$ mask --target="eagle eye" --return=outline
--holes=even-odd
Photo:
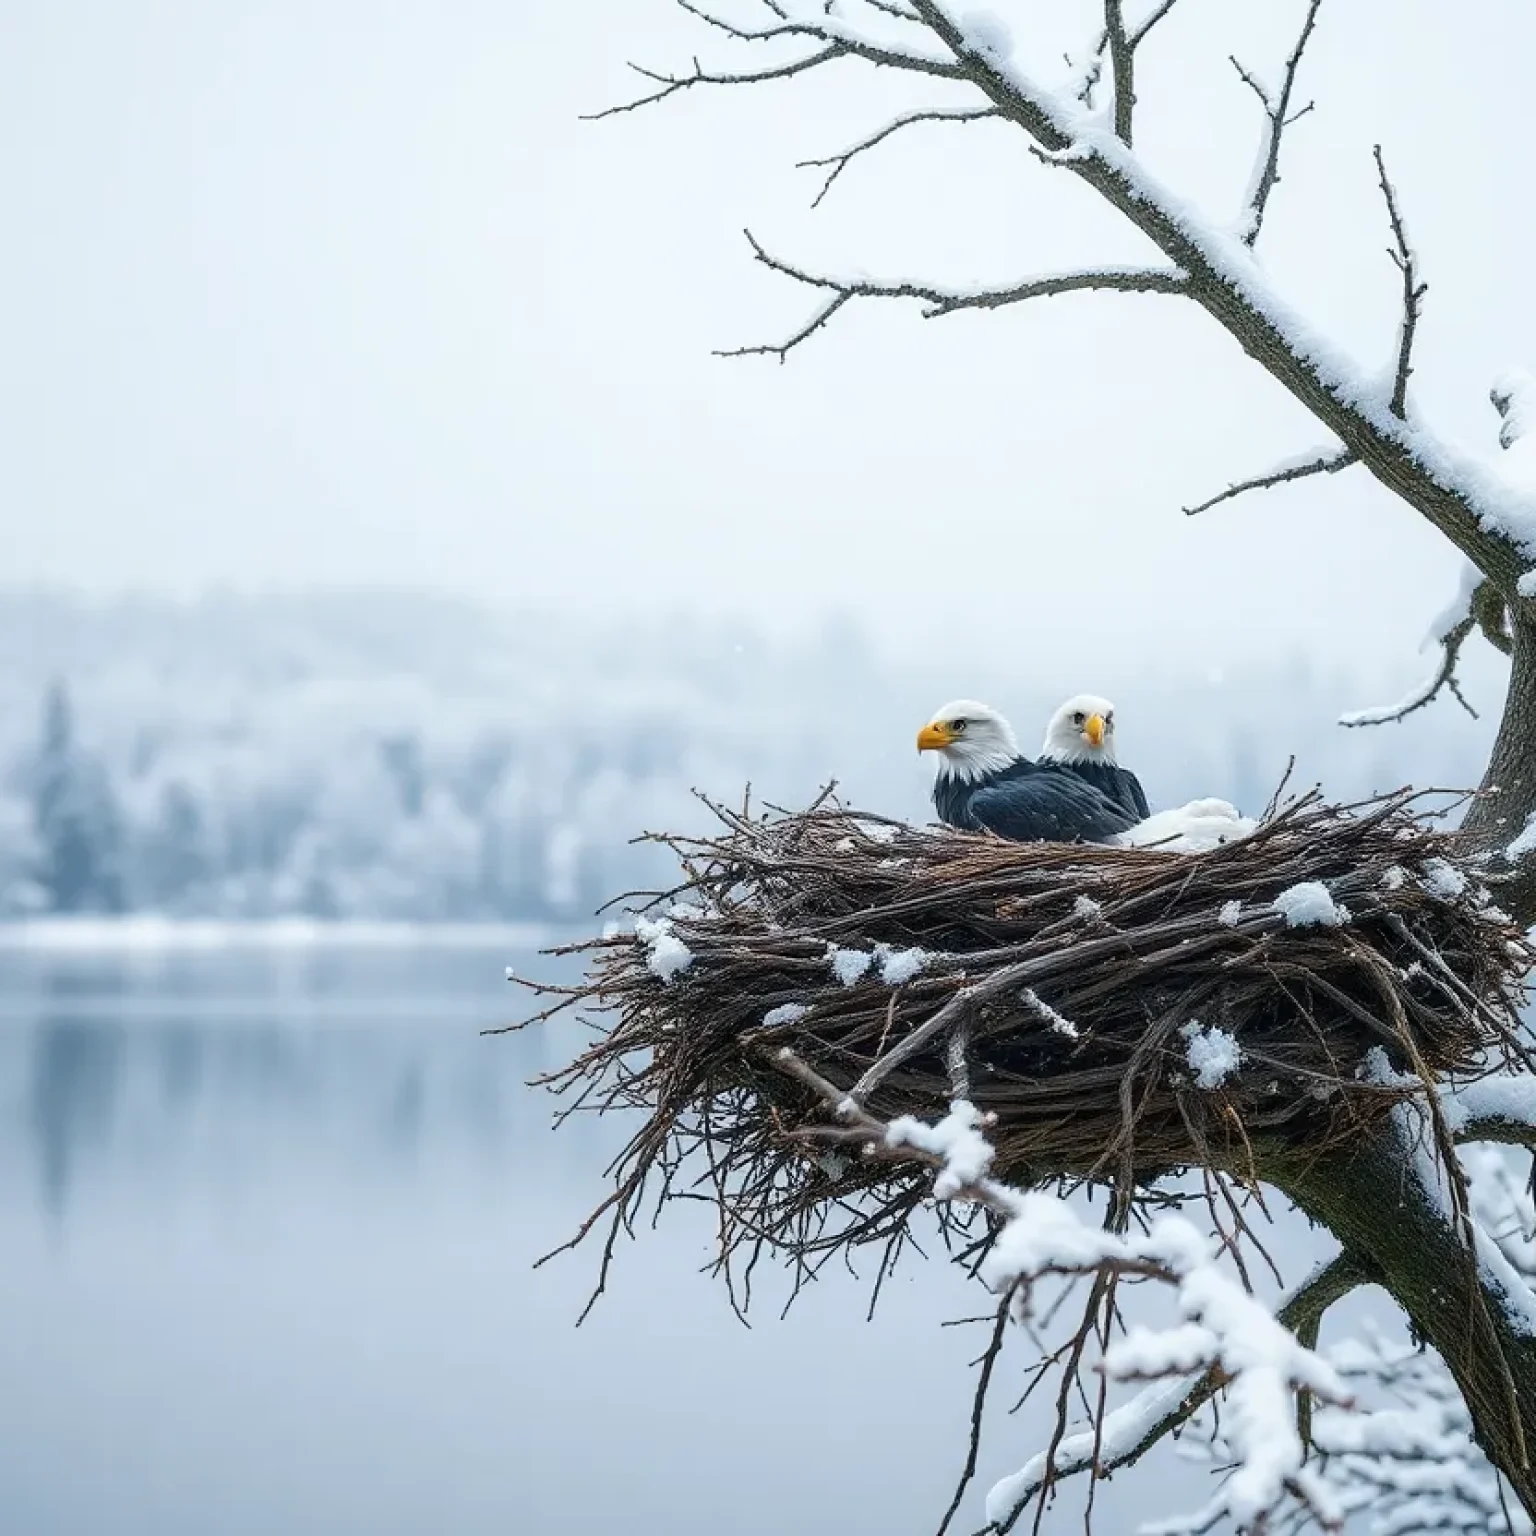
[[[952,732],[957,735],[963,733],[967,726],[967,721],[962,718],[951,721],[950,727]]]
[[[1085,721],[1085,714],[1080,711],[1074,713],[1073,717],[1073,723],[1079,726],[1083,725]]]

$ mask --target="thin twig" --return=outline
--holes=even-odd
[[[1033,299],[1077,292],[1098,291],[1180,294],[1187,289],[1187,279],[1176,271],[1136,268],[1075,271],[1039,277],[1011,287],[968,290],[948,290],[924,284],[889,283],[812,273],[769,253],[750,230],[743,231],[757,261],[771,270],[833,296],[808,322],[781,343],[749,345],[715,352],[724,357],[771,355],[784,362],[787,353],[821,329],[843,305],[854,299],[902,299],[922,302],[924,318],[935,318],[967,310],[1000,308]]]
[[[1388,409],[1400,419],[1406,419],[1407,390],[1412,371],[1412,351],[1427,284],[1418,279],[1416,259],[1400,210],[1395,189],[1386,172],[1382,149],[1378,143],[1373,149],[1381,190],[1386,204],[1395,245],[1388,253],[1402,276],[1402,314],[1400,320],[1393,390]]]
[[[1421,685],[1396,705],[1353,712],[1342,717],[1339,723],[1349,729],[1398,722],[1432,703],[1443,689],[1448,689],[1462,707],[1474,719],[1478,717],[1476,710],[1465,697],[1456,674],[1457,665],[1462,647],[1474,628],[1475,620],[1470,615],[1453,626],[1441,639],[1441,658],[1434,673]]]
[[[1244,244],[1255,245],[1261,231],[1269,199],[1280,179],[1279,162],[1282,136],[1285,129],[1313,108],[1311,103],[1293,113],[1291,103],[1297,72],[1316,23],[1322,0],[1309,0],[1308,10],[1297,41],[1286,63],[1280,90],[1274,97],[1235,57],[1231,61],[1238,74],[1256,95],[1264,108],[1266,119],[1263,144],[1256,177],[1248,201],[1248,222],[1243,234]]]
[[[1201,503],[1183,509],[1187,516],[1197,515],[1248,492],[1267,489],[1322,474],[1332,475],[1357,463],[1357,457],[1349,450],[1337,448],[1300,463],[1286,465],[1262,475],[1230,485],[1222,492]]]
[[[937,109],[912,112],[897,118],[840,153],[830,156],[797,162],[797,168],[830,169],[810,206],[818,207],[846,168],[857,156],[873,149],[905,128],[924,123],[966,123],[999,117],[1000,113],[993,107],[979,109],[947,110]]]

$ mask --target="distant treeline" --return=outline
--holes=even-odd
[[[181,606],[142,602],[86,611],[64,600],[0,597],[0,640],[19,662],[0,678],[0,915],[155,912],[176,916],[541,920],[581,918],[626,888],[671,883],[672,865],[654,845],[632,841],[647,830],[701,827],[708,818],[693,789],[736,803],[749,781],[756,801],[802,804],[831,776],[855,805],[926,819],[926,773],[912,742],[925,713],[955,691],[955,668],[935,664],[931,676],[877,661],[852,626],[830,625],[798,644],[771,644],[734,626],[678,622],[641,631],[577,623],[498,628],[482,614],[413,600],[244,600]],[[1298,778],[1347,796],[1408,781],[1458,785],[1476,779],[1486,725],[1446,711],[1377,732],[1342,732],[1333,721],[1339,708],[1373,700],[1297,665],[1245,676],[1125,683],[1118,693],[1122,748],[1158,806],[1215,793],[1257,811],[1295,753]],[[1061,686],[959,668],[965,689],[1006,707],[1030,751]]]

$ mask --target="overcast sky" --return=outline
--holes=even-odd
[[[1188,661],[1346,646],[1422,668],[1412,649],[1456,582],[1453,553],[1358,471],[1184,519],[1180,506],[1325,437],[1202,313],[1165,298],[1076,296],[927,323],[900,306],[850,313],[787,364],[713,359],[710,348],[775,337],[807,315],[809,296],[752,265],[741,227],[809,263],[944,280],[1017,278],[1077,261],[1138,261],[1148,253],[1065,174],[1037,165],[1001,126],[922,129],[855,167],[813,215],[814,173],[794,169],[923,97],[915,82],[848,66],[794,86],[692,97],[596,125],[577,118],[630,92],[625,63],[730,57],[666,0],[10,0],[0,55],[0,183],[7,215],[0,255],[0,467],[7,578],[113,588],[420,583],[507,603],[644,608],[696,601],[791,624],[838,604],[887,639]],[[1510,362],[1536,362],[1527,86],[1536,22],[1529,0],[1399,0],[1391,7],[1326,4],[1302,85],[1319,107],[1293,130],[1262,253],[1290,299],[1372,367],[1390,358],[1397,296],[1369,148],[1382,140],[1431,284],[1415,389],[1431,422],[1469,446],[1494,442],[1488,380]],[[1143,54],[1139,144],[1158,172],[1223,219],[1235,213],[1257,133],[1256,108],[1224,59],[1233,50],[1273,78],[1302,6],[1185,0]],[[1029,66],[1047,76],[1092,15],[1040,36],[1037,4],[999,0]]]

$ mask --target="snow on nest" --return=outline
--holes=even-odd
[[[910,980],[923,970],[928,960],[927,952],[920,948],[893,949],[883,944],[876,944],[875,954],[879,964],[881,979],[889,985],[898,986]]]
[[[1431,895],[1447,901],[1454,900],[1466,891],[1468,883],[1465,875],[1443,859],[1433,858],[1425,862],[1423,879],[1419,882],[1423,889]]]
[[[1079,1039],[1080,1032],[1078,1027],[1039,997],[1033,989],[1025,989],[1021,995],[1023,1001],[1056,1032],[1072,1039]]]
[[[1305,881],[1294,885],[1281,892],[1274,900],[1273,907],[1285,917],[1288,926],[1295,928],[1310,926],[1339,927],[1348,922],[1350,915],[1347,908],[1335,901],[1324,884],[1317,881]]]
[[[844,948],[829,944],[827,952],[828,961],[834,974],[844,987],[852,987],[867,973],[874,961],[873,953],[856,949]]]
[[[871,951],[828,945],[827,958],[835,976],[846,987],[851,987],[865,977],[873,966],[877,966],[881,980],[892,986],[899,986],[911,980],[925,968],[929,959],[928,953],[919,947],[899,949],[878,942]]]
[[[671,918],[651,920],[642,917],[637,919],[635,926],[636,935],[648,948],[647,964],[649,969],[664,982],[668,982],[691,965],[694,958],[693,953],[672,931]]]
[[[1208,1091],[1219,1088],[1239,1069],[1242,1059],[1242,1050],[1236,1038],[1220,1028],[1213,1026],[1202,1029],[1198,1021],[1192,1020],[1181,1029],[1187,1042],[1186,1059],[1194,1072],[1197,1086]]]
[[[763,1025],[769,1028],[796,1022],[809,1011],[808,1005],[791,1002],[776,1006],[763,1015]]]

